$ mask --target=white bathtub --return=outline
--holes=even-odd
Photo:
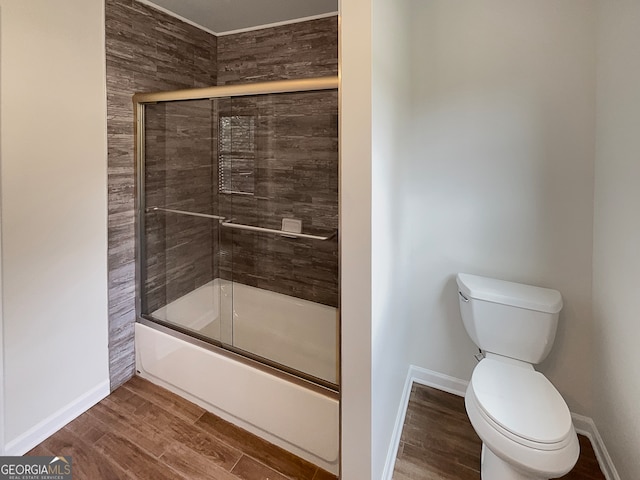
[[[136,327],[136,364],[140,375],[183,396],[206,409],[337,475],[339,459],[339,404],[337,398],[289,381],[223,355],[138,323]],[[157,318],[184,326],[233,344],[237,347],[333,382],[336,377],[336,309],[244,285],[216,279],[153,313]],[[234,322],[230,322],[232,305]]]
[[[230,281],[216,279],[152,313],[153,317],[179,325],[246,351],[330,382],[337,383],[337,347],[336,342],[338,321],[336,308],[331,307]]]

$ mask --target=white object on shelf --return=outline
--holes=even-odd
[[[281,230],[287,232],[295,233],[299,234],[302,233],[302,221],[298,219],[288,218],[282,218],[282,225]],[[291,237],[294,238],[296,237]]]

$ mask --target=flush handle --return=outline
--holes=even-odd
[[[463,293],[459,291],[460,292],[458,292],[461,299],[463,301],[466,303],[467,302],[469,302],[469,299],[463,295]]]

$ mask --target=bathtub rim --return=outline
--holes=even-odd
[[[340,386],[315,377],[303,377],[304,373],[291,369],[286,366],[252,354],[223,343],[174,324],[143,315],[138,315],[136,322],[201,348],[208,350],[269,374],[336,400],[340,400]]]

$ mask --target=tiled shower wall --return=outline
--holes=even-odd
[[[338,227],[338,152],[337,91],[318,92],[235,99],[221,104],[220,110],[263,119],[257,126],[257,152],[254,196],[219,195],[220,213],[232,215],[238,222],[279,229],[283,216],[303,220],[303,232],[319,234],[335,231]],[[220,277],[265,289],[332,306],[338,306],[338,256],[337,237],[327,242],[301,240],[223,229],[221,233]],[[337,75],[338,32],[337,17],[332,17],[218,38],[218,85]]]
[[[217,163],[211,161],[216,157],[212,129],[214,114],[211,100],[167,102],[147,106],[145,114],[145,189],[147,210],[156,207],[211,214],[211,208],[215,201],[215,180],[217,176]],[[152,312],[218,277],[217,262],[214,255],[218,248],[218,223],[209,219],[160,211],[151,211],[145,215],[144,257],[146,261],[145,291],[143,308],[145,312]]]
[[[167,90],[231,83],[335,75],[337,71],[337,22],[336,17],[217,38],[198,29],[132,0],[106,0],[109,173],[109,241],[110,373],[112,390],[132,376],[135,368],[133,333],[135,318],[134,143],[131,95],[135,92]],[[182,218],[154,214],[147,224],[148,242],[156,269],[150,278],[151,302],[158,306],[179,296],[218,275],[213,255],[217,248],[215,228],[192,217]],[[322,256],[335,261],[336,269],[321,267],[310,277],[311,299],[329,304],[337,303],[337,247],[328,245],[301,247],[305,243],[284,239],[270,239],[259,244],[263,252],[256,252],[247,247],[256,241],[250,237],[233,234],[225,240],[239,263],[220,275],[227,276],[237,270],[235,280],[264,287],[266,274],[254,268],[261,254],[272,253],[270,272],[284,272],[285,262],[291,267],[291,257],[298,259],[298,267],[313,266],[313,251],[321,252],[315,264],[320,266]],[[193,176],[180,177],[180,169],[170,165],[155,169],[161,197],[149,199],[175,208],[179,205],[198,210],[208,200],[216,204],[217,185],[192,184]],[[202,169],[202,178],[212,176],[215,181],[218,173],[213,166],[198,164],[197,156],[187,154],[193,167]],[[307,221],[307,225],[319,227],[332,226],[337,220],[337,213]],[[192,198],[176,196],[181,182],[193,190]],[[292,275],[271,275],[271,280],[280,276],[295,288]],[[317,286],[318,282],[335,285],[334,291]],[[161,142],[175,141],[168,132]],[[237,208],[242,205],[229,196],[225,196]],[[277,286],[272,289],[286,293],[286,287]],[[297,180],[308,181],[308,171]],[[171,123],[171,114],[162,121]],[[337,162],[337,137],[334,154]],[[283,249],[290,248],[290,252],[282,254]],[[203,108],[198,114],[208,115]]]
[[[338,227],[338,98],[337,91],[302,92],[235,98],[222,101],[219,112],[255,120],[255,139],[248,142],[253,147],[254,167],[242,169],[252,174],[254,195],[218,194],[219,212],[226,217],[232,217],[235,222],[280,230],[283,217],[302,220],[302,232],[323,236],[336,232]],[[222,228],[220,240],[220,277],[233,281],[331,306],[338,307],[338,245],[336,236],[326,241],[288,238],[272,235]]]
[[[234,84],[263,81],[330,76],[338,74],[338,25],[336,17],[315,20],[231,35],[218,37],[218,85]]]
[[[135,232],[134,213],[135,179],[134,154],[134,129],[132,95],[136,92],[145,92],[215,85],[217,76],[217,38],[134,0],[106,0],[107,113],[108,117],[108,212],[109,312],[110,387],[114,389],[133,375],[135,370],[134,346],[135,300]]]

